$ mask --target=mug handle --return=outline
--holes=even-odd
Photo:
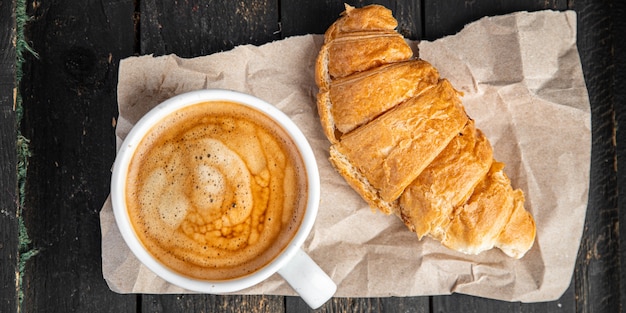
[[[291,260],[277,271],[312,309],[317,309],[332,297],[336,291],[337,286],[323,270],[300,248]]]

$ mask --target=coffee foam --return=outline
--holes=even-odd
[[[303,216],[306,204],[306,177],[302,160],[295,147],[286,134],[275,122],[253,109],[229,102],[209,102],[191,106],[169,116],[153,129],[140,144],[130,165],[126,197],[132,224],[146,249],[165,265],[187,276],[204,279],[223,280],[248,274],[270,262],[286,245],[296,232]]]

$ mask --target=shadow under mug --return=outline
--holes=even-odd
[[[337,286],[329,277],[301,248],[311,230],[317,215],[320,198],[320,179],[316,161],[312,150],[305,136],[290,118],[274,106],[256,97],[235,91],[216,89],[208,89],[189,92],[175,96],[163,102],[151,110],[139,120],[126,137],[118,152],[114,163],[111,184],[111,197],[115,219],[122,236],[132,252],[146,267],[168,282],[191,291],[203,293],[220,294],[236,292],[254,286],[276,273],[282,276],[311,308],[318,308],[334,295]],[[299,229],[285,248],[270,262],[252,274],[233,279],[212,281],[191,278],[180,274],[165,266],[154,258],[141,243],[135,232],[131,223],[125,200],[125,188],[129,164],[139,143],[154,125],[170,114],[187,106],[209,101],[228,101],[251,107],[265,114],[282,127],[294,142],[303,160],[307,177],[308,192],[307,207]]]

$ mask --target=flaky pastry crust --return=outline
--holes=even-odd
[[[439,240],[444,246],[464,253],[475,254],[497,247],[510,257],[521,258],[531,248],[535,240],[536,228],[533,217],[524,207],[524,196],[521,190],[512,188],[510,180],[504,172],[504,164],[493,159],[492,145],[466,113],[460,99],[461,95],[431,64],[415,55],[401,34],[396,32],[397,22],[388,8],[374,4],[357,9],[346,4],[346,9],[338,20],[329,27],[317,59],[315,77],[318,87],[317,106],[324,133],[331,143],[329,160],[346,181],[372,208],[400,217],[409,230],[414,231],[420,239],[426,236]]]

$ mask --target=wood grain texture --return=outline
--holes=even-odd
[[[620,307],[620,295],[619,274],[620,267],[619,252],[619,229],[617,199],[617,169],[615,143],[615,99],[612,88],[614,82],[613,51],[613,41],[609,31],[613,26],[610,7],[596,1],[575,2],[574,9],[578,12],[577,25],[578,35],[577,42],[587,86],[592,113],[592,151],[589,199],[585,226],[575,272],[575,291],[577,298],[577,310],[584,312],[608,312]]]
[[[17,304],[16,282],[18,241],[17,235],[18,231],[18,224],[16,216],[17,204],[17,179],[16,116],[13,108],[14,102],[15,73],[16,55],[14,42],[15,30],[14,1],[0,1],[0,265],[0,312],[11,312],[16,310]]]
[[[548,312],[552,313],[563,312],[576,312],[573,285],[565,293],[561,298],[555,301],[532,303],[509,302],[485,299],[466,295],[454,294],[450,296],[444,296],[434,297],[432,303],[432,312],[473,312],[477,313],[488,312],[530,313],[535,312]]]
[[[310,309],[304,301],[298,297],[286,297],[285,306],[286,312],[352,312],[392,312],[415,313],[429,313],[429,297],[401,297],[379,298],[334,298],[330,300],[318,309],[314,310]]]
[[[490,16],[506,14],[518,11],[535,11],[547,9],[560,10],[568,9],[565,1],[553,0],[506,1],[494,0],[485,0],[479,1],[471,0],[461,1],[447,0],[445,1],[425,1],[424,10],[424,33],[422,39],[429,40],[434,40],[449,35],[453,35],[459,31],[467,24],[486,16]]]
[[[18,199],[17,200],[16,143],[15,114],[12,108],[12,98],[11,101],[0,100],[0,194],[0,246],[0,312],[11,312],[15,310],[17,306],[16,279],[17,268],[18,238],[18,224],[16,214]],[[4,86],[0,86],[0,94],[8,89]],[[0,62],[0,72],[5,69]],[[10,91],[12,94],[12,87]]]
[[[317,1],[313,0],[305,1],[290,0],[286,1],[281,1],[281,28],[283,37],[308,34],[323,34],[330,25],[339,17],[341,12],[345,10],[344,3],[357,7],[361,7],[372,3],[383,5],[391,10],[394,16],[398,21],[398,26],[397,30],[405,37],[411,39],[419,39],[422,35],[422,23],[421,6],[422,2],[418,1],[397,1],[392,0],[374,1],[339,1],[335,0]]]
[[[280,313],[284,311],[283,297],[277,296],[264,296],[260,295],[240,296],[193,295],[143,295],[141,301],[141,308],[140,312],[150,313],[185,312],[218,312],[231,313],[254,312]]]
[[[225,1],[205,1],[201,0],[181,1],[157,0],[140,1],[141,14],[140,23],[140,53],[160,55],[173,53],[183,57],[194,57],[231,49],[237,45],[248,44],[260,44],[279,39],[280,26],[277,0]]]
[[[29,2],[29,14],[33,17],[26,34],[40,58],[27,57],[22,87],[25,112],[22,131],[31,141],[32,156],[28,173],[24,217],[34,248],[40,252],[27,263],[23,285],[25,297],[22,312],[135,312],[135,296],[120,296],[110,291],[102,278],[99,217],[99,210],[108,194],[111,168],[115,150],[115,139],[112,121],[117,116],[116,107],[117,60],[132,54],[133,40],[132,14],[134,6],[132,1],[81,1],[77,2]]]
[[[617,177],[619,222],[619,235],[620,285],[620,304],[623,311],[626,304],[626,215],[626,107],[626,41],[616,39],[622,38],[626,31],[626,2],[621,2],[615,3],[611,11],[611,17],[613,21],[613,28],[611,33],[614,40],[613,44],[614,80],[613,91],[615,99],[614,104],[616,129],[615,138],[617,161]]]

